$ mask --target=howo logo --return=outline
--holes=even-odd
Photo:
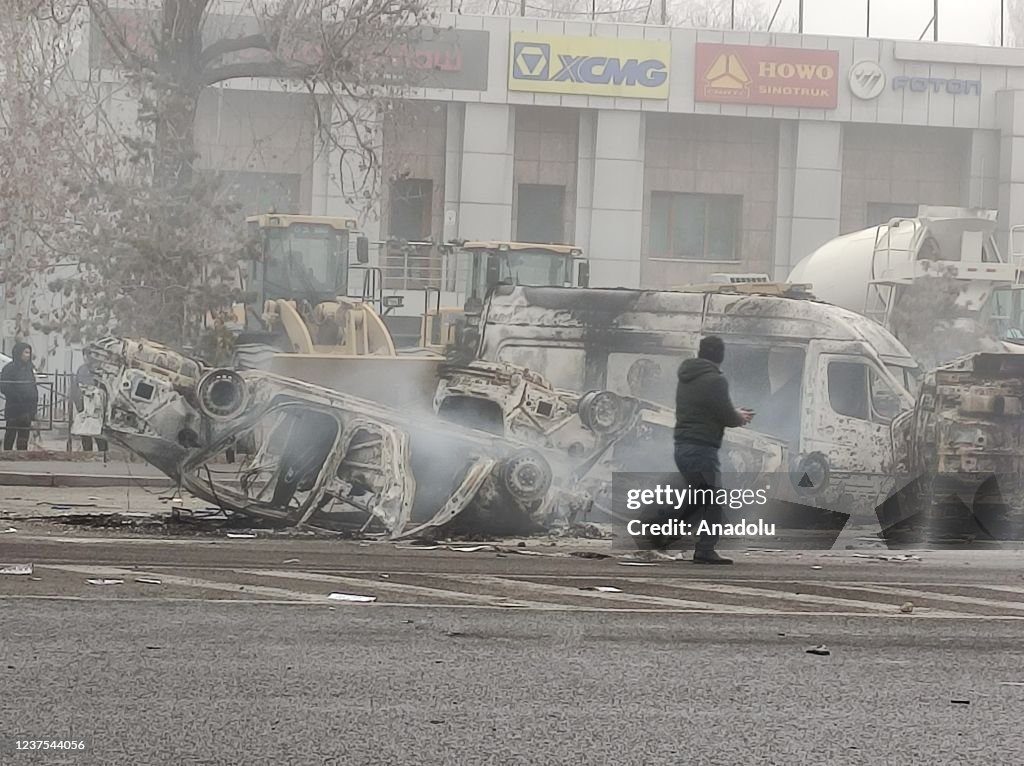
[[[596,85],[636,86],[656,88],[666,84],[668,73],[665,62],[655,59],[625,59],[614,57],[558,54],[556,67],[552,67],[550,45],[535,43],[515,43],[513,79]]]

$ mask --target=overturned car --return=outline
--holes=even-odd
[[[492,534],[526,533],[544,527],[553,506],[551,466],[540,452],[503,438],[440,422],[431,415],[416,416],[344,394],[262,372],[213,369],[161,345],[143,340],[106,339],[89,347],[86,352],[96,383],[86,394],[87,410],[80,420],[85,429],[102,432],[151,463],[195,495],[226,510],[268,522],[397,538],[486,531]]]

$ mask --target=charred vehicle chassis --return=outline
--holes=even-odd
[[[86,349],[97,385],[87,392],[88,409],[82,420],[144,458],[197,496],[226,510],[267,522],[398,538],[484,531],[494,534],[525,533],[542,529],[553,502],[551,467],[541,452],[505,439],[427,418],[417,418],[366,400],[262,372],[210,369],[168,348],[143,340],[106,339]]]

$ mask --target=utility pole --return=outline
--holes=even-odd
[[[804,31],[804,0],[799,0],[798,9],[798,31],[801,35]]]
[[[866,37],[870,38],[871,18],[871,0],[866,0]]]
[[[735,29],[735,18],[736,4],[735,0],[731,0],[730,25],[730,29]]]
[[[939,8],[939,0],[933,0],[933,41],[937,42],[939,39],[939,20],[938,16]]]
[[[1003,47],[1005,43],[1004,44],[1005,24],[1005,0],[1000,0],[1000,46]]]
[[[521,0],[520,7],[520,15],[525,18],[526,15],[527,5],[526,0]]]
[[[667,0],[661,0],[661,24],[666,27],[667,24]]]

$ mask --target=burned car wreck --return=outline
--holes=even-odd
[[[96,384],[86,397],[89,409],[81,420],[94,429],[101,422],[104,434],[147,460],[196,496],[228,511],[266,522],[393,538],[486,531],[493,534],[525,533],[544,528],[552,508],[552,469],[541,453],[505,439],[440,422],[429,413],[418,417],[368,401],[263,372],[211,369],[168,348],[143,340],[106,339],[86,349]]]

